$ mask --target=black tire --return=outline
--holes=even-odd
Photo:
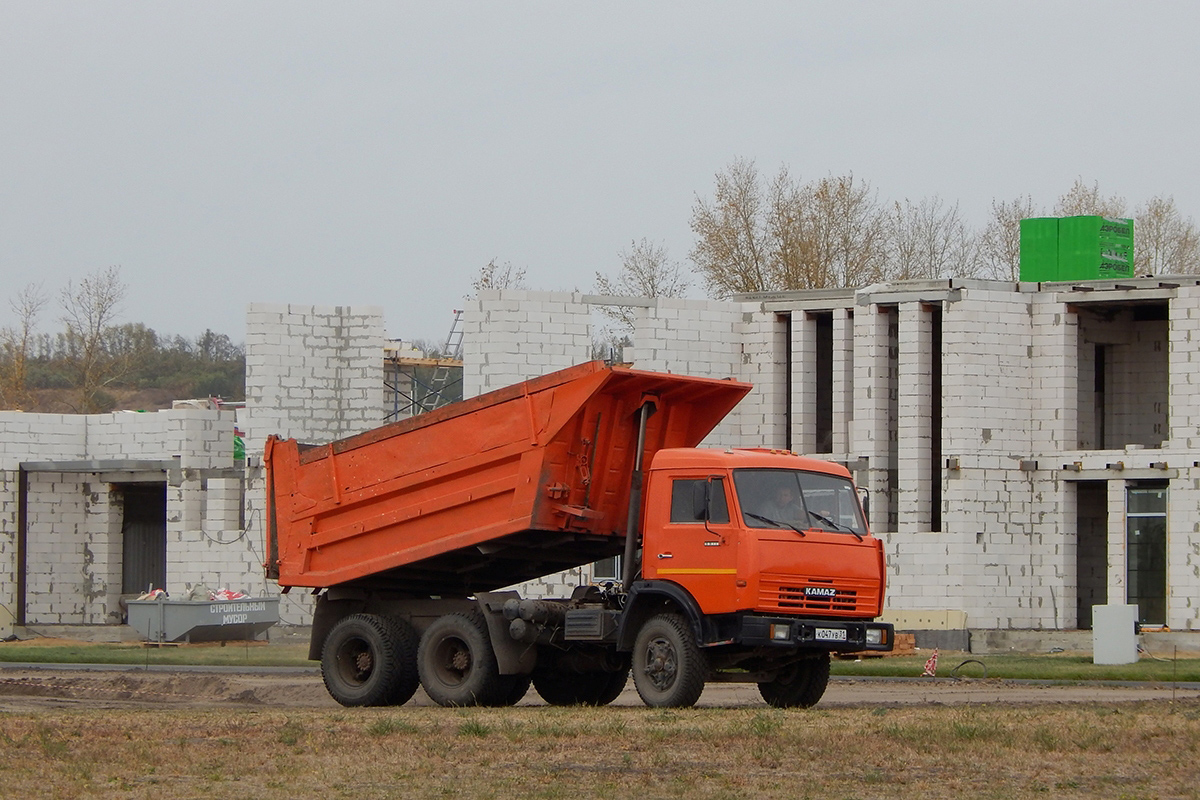
[[[761,696],[770,705],[777,708],[810,708],[818,703],[827,688],[830,672],[830,657],[828,653],[822,653],[815,657],[790,665],[779,672],[773,681],[758,683]]]
[[[417,663],[419,636],[407,620],[384,617],[392,625],[400,661],[400,675],[389,705],[402,705],[408,702],[415,694],[420,684]]]
[[[323,644],[321,661],[323,681],[330,695],[343,706],[376,706],[401,704],[411,698],[417,687],[415,638],[406,623],[374,614],[354,614],[341,619],[331,629]]]
[[[531,685],[532,680],[532,676],[528,674],[513,675],[501,676],[501,680],[507,687],[503,697],[497,705],[508,706],[515,705],[522,700],[527,693]]]
[[[563,706],[580,705],[595,706],[607,705],[617,698],[624,688],[628,677],[628,669],[618,672],[592,672],[582,673],[549,671],[535,672],[533,679],[533,684],[539,695],[550,705]]]
[[[630,670],[626,668],[620,672],[606,673],[609,677],[607,683],[598,696],[596,704],[601,706],[610,704],[621,694],[627,685]]]
[[[645,704],[651,707],[690,707],[698,700],[703,690],[707,672],[706,660],[697,645],[693,632],[685,619],[678,614],[666,613],[653,616],[642,626],[635,640],[632,661],[632,671],[636,689]]]
[[[420,682],[432,700],[442,706],[475,706],[506,705],[511,693],[515,693],[516,687],[507,679],[514,676],[500,676],[485,621],[480,613],[455,613],[446,615],[434,621],[421,637],[417,659]]]

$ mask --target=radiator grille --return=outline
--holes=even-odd
[[[862,581],[836,581],[832,584],[826,580],[808,580],[794,576],[779,579],[763,576],[760,583],[760,611],[778,611],[793,614],[807,612],[853,616],[872,616],[876,608],[878,595],[873,587],[862,585]],[[805,594],[808,587],[817,588],[825,592],[832,588],[833,594]]]

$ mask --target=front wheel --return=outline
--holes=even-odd
[[[642,627],[635,640],[632,662],[632,670],[635,686],[644,703],[651,707],[690,707],[698,700],[703,690],[707,672],[706,660],[700,651],[691,628],[683,617],[674,613],[663,613],[650,618]]]
[[[820,700],[826,690],[830,674],[830,657],[828,653],[822,653],[814,657],[790,665],[781,670],[772,681],[758,683],[761,696],[769,705],[779,708],[801,707],[810,708]]]
[[[321,661],[323,681],[330,695],[343,706],[374,706],[402,704],[412,697],[417,688],[416,653],[415,635],[406,622],[375,614],[353,614],[342,619],[332,628],[323,645]]]

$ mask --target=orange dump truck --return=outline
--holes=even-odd
[[[833,651],[891,650],[893,628],[873,621],[882,611],[885,579],[882,543],[871,535],[848,472],[838,465],[764,449],[699,449],[697,445],[752,388],[747,384],[625,369],[593,361],[329,444],[314,446],[273,437],[267,441],[267,572],[284,590],[309,586],[317,593],[310,656],[320,660],[326,688],[344,706],[406,703],[420,686],[442,706],[503,705],[520,701],[531,685],[550,704],[606,704],[622,691],[630,674],[643,701],[652,707],[691,706],[707,681],[755,682],[772,706],[812,706],[824,693]],[[508,586],[620,555],[624,580],[603,585],[582,585],[563,598],[523,598]]]

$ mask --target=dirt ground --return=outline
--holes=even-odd
[[[70,708],[207,708],[245,705],[276,709],[334,709],[338,707],[325,690],[318,670],[257,668],[233,670],[226,668],[123,667],[85,669],[55,666],[0,666],[0,713]],[[997,680],[913,679],[847,679],[834,677],[820,704],[821,708],[879,706],[1123,702],[1200,699],[1200,690],[1191,685],[1176,687],[1160,684],[1133,685],[1056,685]],[[734,708],[764,706],[755,685],[710,684],[701,697],[698,706]],[[642,706],[631,683],[613,705]],[[532,689],[520,705],[544,704]],[[410,703],[419,706],[433,705],[421,690]]]

